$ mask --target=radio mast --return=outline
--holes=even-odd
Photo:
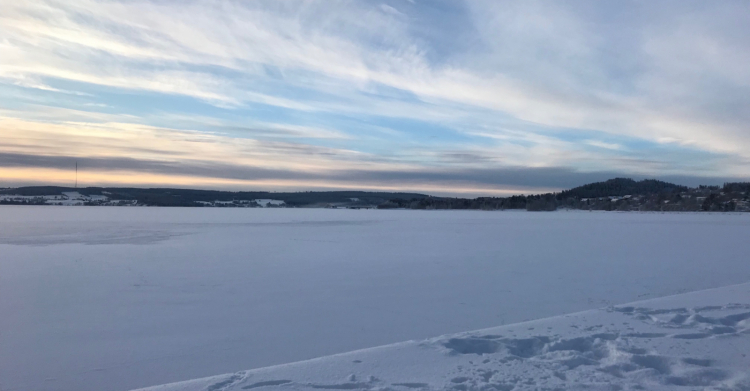
[[[77,190],[77,185],[78,169],[78,164],[76,160],[75,169],[75,187]]]

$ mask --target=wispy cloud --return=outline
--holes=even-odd
[[[147,161],[200,161],[207,166],[229,156],[241,166],[308,171],[362,170],[365,166],[389,172],[443,169],[561,168],[561,175],[601,171],[637,175],[700,175],[718,177],[749,177],[750,113],[750,72],[744,64],[750,63],[750,9],[745,1],[729,1],[711,5],[671,0],[657,4],[576,2],[562,3],[476,0],[460,2],[363,1],[218,2],[51,0],[43,2],[5,2],[0,5],[0,89],[28,89],[21,100],[0,99],[3,118],[0,150],[10,153],[121,158],[131,151]],[[51,152],[57,144],[67,152]],[[356,187],[355,176],[345,179]]]

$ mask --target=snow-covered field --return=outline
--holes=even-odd
[[[39,201],[50,205],[69,206],[82,206],[87,202],[104,202],[109,201],[108,197],[99,195],[86,196],[78,192],[64,192],[60,195],[25,196],[19,195],[10,195],[0,194],[0,201],[25,202],[35,202]],[[116,203],[120,201],[112,200]]]
[[[372,349],[361,354],[379,365],[348,355],[250,372],[203,384],[205,389],[256,388],[268,383],[286,387],[351,389],[385,387],[454,387],[460,390],[495,383],[498,390],[531,383],[553,387],[564,379],[600,384],[619,375],[623,385],[699,386],[698,382],[731,386],[745,357],[747,319],[740,319],[750,301],[746,285],[640,304],[630,312],[619,304],[750,281],[750,214],[663,214],[560,212],[550,213],[455,211],[385,211],[381,210],[25,207],[2,206],[0,216],[0,390],[123,390],[280,364],[409,340],[416,340],[616,305],[618,311],[597,311],[494,330]]]

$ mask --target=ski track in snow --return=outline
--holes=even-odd
[[[289,364],[143,389],[151,391],[320,390],[407,391],[411,390],[486,391],[557,390],[689,390],[746,391],[750,389],[750,283],[645,301],[478,331],[439,337],[422,341],[412,341]]]

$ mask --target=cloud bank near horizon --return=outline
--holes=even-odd
[[[613,176],[656,177],[692,185],[750,178],[750,50],[750,3],[739,1],[713,3],[676,1],[603,3],[599,2],[401,1],[133,1],[50,0],[42,2],[5,2],[0,7],[0,186],[38,182],[67,183],[71,161],[81,161],[88,167],[82,183],[89,185],[141,184],[274,190],[349,188],[422,191],[444,194],[486,195],[561,189]]]

